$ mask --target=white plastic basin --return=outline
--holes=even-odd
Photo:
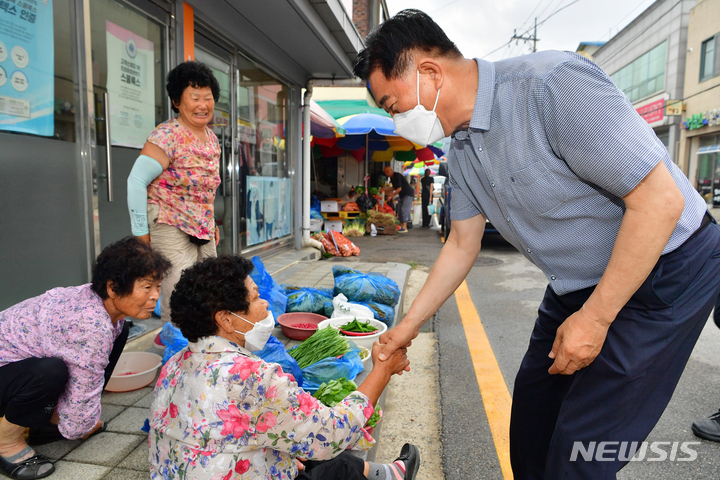
[[[374,343],[387,330],[387,326],[382,322],[375,319],[362,318],[351,316],[345,316],[341,317],[332,318],[323,321],[318,324],[318,330],[330,326],[339,330],[340,326],[353,321],[356,317],[358,321],[363,322],[369,321],[372,326],[376,327],[378,331],[372,335],[362,336],[349,336],[341,334],[346,338],[353,341],[359,346],[364,347],[371,351]]]
[[[154,379],[158,369],[162,364],[162,358],[157,354],[145,352],[124,352],[121,355],[105,390],[113,392],[123,392],[135,390],[142,388],[150,384]]]

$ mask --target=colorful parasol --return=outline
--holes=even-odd
[[[416,160],[432,160],[445,154],[441,149],[441,142],[423,148],[395,134],[395,126],[391,118],[369,113],[351,115],[338,119],[338,123],[345,131],[345,136],[341,138],[313,138],[314,157],[329,157],[341,155],[345,151],[349,151],[359,161],[366,158],[379,162],[387,162],[395,158],[401,161]]]

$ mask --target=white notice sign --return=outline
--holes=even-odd
[[[111,145],[142,148],[148,136],[155,126],[154,43],[106,20],[106,34],[108,67],[107,88],[109,94]]]

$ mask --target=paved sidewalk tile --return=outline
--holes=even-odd
[[[55,463],[56,471],[49,477],[53,480],[100,480],[111,470],[109,467],[66,461],[63,460]]]
[[[143,472],[119,468],[114,468],[107,476],[103,477],[103,480],[146,480],[150,477],[148,472]]]
[[[139,444],[147,441],[147,436],[114,433],[106,431],[91,438],[84,442],[77,448],[68,454],[64,459],[67,460],[78,462],[95,464],[114,467],[118,464],[134,450]],[[85,477],[77,476],[76,479]]]
[[[145,408],[129,407],[108,424],[107,431],[112,432],[126,433],[138,435],[148,435],[141,430],[145,421],[149,417],[150,413],[149,408]]]
[[[60,459],[79,446],[83,442],[80,440],[63,440],[43,445],[35,446],[32,447],[36,452],[46,456],[47,457],[52,460],[56,460]]]
[[[154,399],[154,394],[152,390],[147,395],[134,404],[132,405],[135,407],[150,408],[152,403]]]
[[[102,395],[101,401],[103,405],[108,404],[128,406],[132,405],[153,391],[153,387],[145,387],[138,390],[127,392],[117,393],[104,391]],[[150,384],[154,387],[154,382]]]
[[[147,477],[150,468],[149,457],[149,449],[147,439],[146,437],[145,440],[129,455],[118,465],[118,468],[144,472]]]
[[[125,410],[124,406],[108,404],[101,404],[101,419],[104,423],[108,423],[116,417]]]

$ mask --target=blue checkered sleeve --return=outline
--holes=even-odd
[[[637,113],[627,98],[614,84],[604,71],[586,59],[575,59],[559,64],[546,78],[543,96],[543,123],[549,143],[557,156],[565,161],[571,170],[580,178],[594,184],[619,197],[627,195],[662,160],[669,155],[667,150],[644,119]]]

